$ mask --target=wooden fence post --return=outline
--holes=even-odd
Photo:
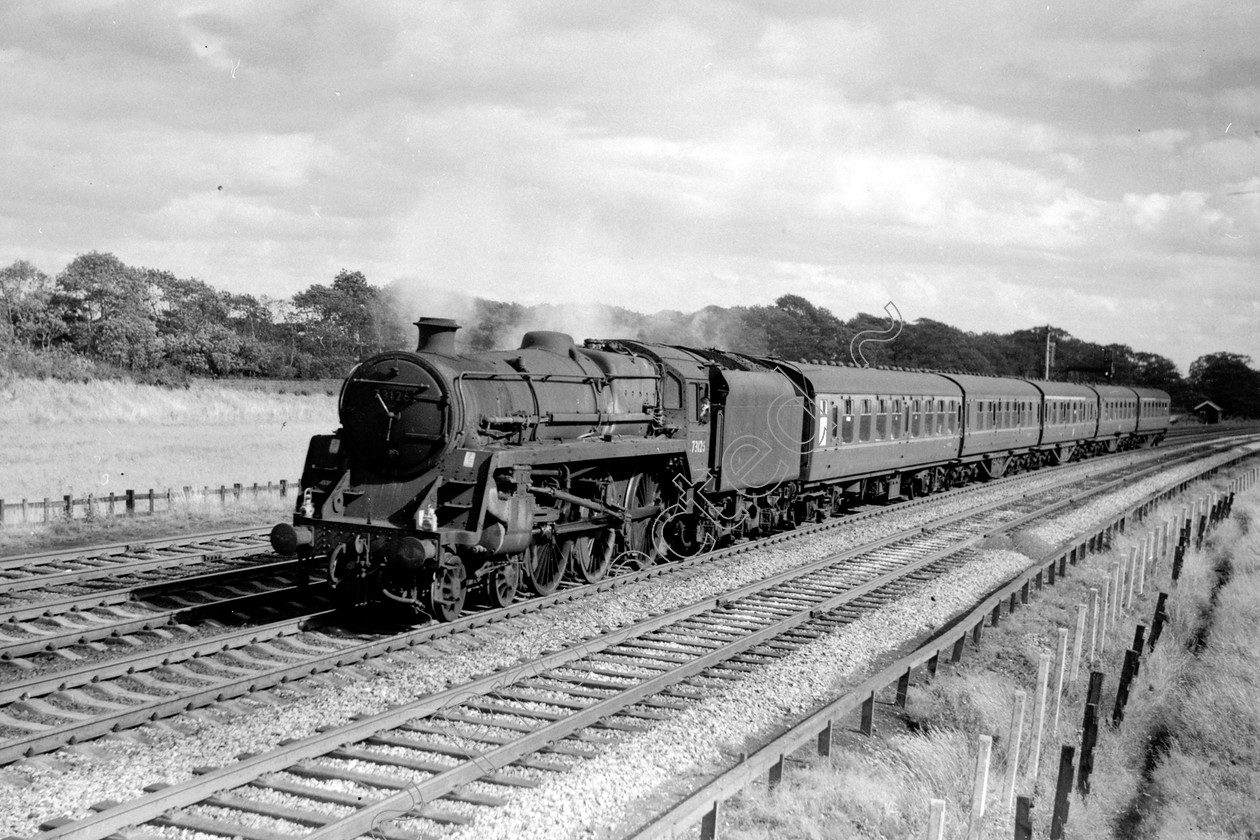
[[[873,691],[863,703],[861,708],[860,729],[861,733],[868,736],[872,734],[874,729],[873,722],[873,716],[875,695]]]
[[[1126,650],[1120,681],[1117,691],[1112,718],[1113,727],[1122,723],[1129,693],[1130,685],[1138,666],[1138,652],[1133,650]]]
[[[1013,805],[1015,793],[1026,704],[1026,692],[1022,690],[1016,690],[1009,733],[1006,760],[1006,768],[1002,796],[1002,805],[1005,810],[1009,810]]]
[[[1057,731],[1060,714],[1060,708],[1066,676],[1067,662],[1068,629],[1064,628],[1058,628],[1058,641],[1056,667],[1054,704],[1053,708],[1051,732],[1053,737],[1057,737]]]
[[[899,708],[906,709],[911,673],[911,669],[908,668],[904,674],[899,678],[896,689],[895,700],[895,705]]]
[[[1100,659],[1105,652],[1110,604],[1112,598],[1112,582],[1109,576],[1104,582],[1100,595],[1101,596],[1097,653]]]
[[[1089,655],[1088,660],[1091,667],[1096,658],[1099,624],[1100,591],[1098,587],[1090,587],[1089,592],[1090,630]]]
[[[1032,798],[1027,796],[1020,796],[1017,800],[1015,817],[1014,836],[1015,840],[1032,840]]]
[[[1108,629],[1115,625],[1120,616],[1123,597],[1123,586],[1124,574],[1122,566],[1118,560],[1112,563],[1112,592],[1110,618]]]
[[[1028,787],[1036,792],[1043,728],[1045,722],[1049,675],[1051,664],[1051,655],[1042,653],[1039,658],[1039,664],[1035,687],[1033,721],[1030,746],[1029,761],[1027,769]]]
[[[977,738],[978,750],[976,761],[967,834],[968,840],[977,840],[981,837],[983,818],[985,811],[989,765],[992,743],[992,736],[982,735]]]
[[[1061,754],[1052,818],[1050,836],[1051,840],[1061,840],[1068,815],[1073,777],[1074,746],[1063,745],[1061,749]]]
[[[927,834],[927,840],[944,840],[945,820],[945,799],[929,799],[929,820]]]
[[[1075,631],[1072,657],[1068,675],[1068,684],[1069,688],[1074,686],[1080,665],[1086,621],[1086,605],[1082,603],[1075,606]]]
[[[701,840],[715,840],[717,835],[717,825],[720,809],[720,802],[714,802],[712,808],[704,814],[701,821],[700,832],[700,836]]]
[[[1165,607],[1168,593],[1160,592],[1158,596],[1154,619],[1149,641],[1149,647],[1153,650],[1158,639],[1162,631],[1163,626],[1167,618]]]
[[[1136,583],[1136,570],[1138,559],[1138,547],[1131,548],[1127,564],[1127,581],[1125,586],[1124,609],[1127,611],[1131,609]]]

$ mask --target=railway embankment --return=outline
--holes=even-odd
[[[945,838],[1013,836],[1023,796],[1030,836],[1051,837],[1061,749],[1069,746],[1077,759],[1060,836],[1076,838],[1253,838],[1260,823],[1260,712],[1255,705],[1260,679],[1260,494],[1254,487],[1236,498],[1230,513],[1197,538],[1197,523],[1179,564],[1172,549],[1129,588],[1124,572],[1136,552],[1150,551],[1149,528],[1184,517],[1187,499],[1176,499],[1151,511],[1141,526],[1119,535],[1103,550],[985,633],[983,644],[929,681],[921,675],[910,685],[904,707],[882,695],[875,705],[874,738],[852,729],[836,735],[828,758],[799,755],[776,787],[755,786],[723,808],[719,837],[728,838],[839,836],[929,836],[932,799],[942,800]],[[1074,638],[1083,611],[1089,629],[1100,612],[1096,633],[1086,632],[1078,670],[1066,670],[1059,704],[1054,702],[1062,637]],[[970,827],[979,741],[991,743],[984,813],[979,828]],[[1091,698],[1096,729],[1087,781],[1082,785],[1080,768]],[[1043,718],[1037,700],[1046,660],[1051,664]],[[1013,732],[1023,699],[1021,750],[1012,752]],[[1042,723],[1038,761],[1030,766],[1035,721]],[[1224,476],[1188,495],[1227,491]],[[1138,667],[1121,698],[1126,657]]]
[[[1148,678],[1146,695],[1133,703],[1145,723],[1141,730],[1128,734],[1133,743],[1121,752],[1142,755],[1131,796],[1110,822],[1115,836],[1124,840],[1200,837],[1260,838],[1260,712],[1255,699],[1260,693],[1260,527],[1260,495],[1253,492],[1236,501],[1232,517],[1215,532],[1188,565],[1186,579],[1179,584],[1170,612],[1169,629],[1159,643],[1163,668]]]

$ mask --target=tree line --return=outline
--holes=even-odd
[[[341,376],[353,360],[408,341],[406,325],[395,316],[391,297],[369,283],[361,272],[342,270],[329,285],[316,284],[286,300],[220,291],[200,280],[179,278],[167,271],[129,266],[111,254],[94,252],[76,257],[54,278],[21,259],[0,270],[0,350],[7,349],[10,368],[54,375],[107,375],[111,371],[124,371],[144,381],[177,382],[188,375],[308,379]]]
[[[295,379],[340,378],[355,361],[380,350],[415,346],[414,318],[455,313],[406,311],[399,288],[372,286],[361,272],[342,269],[328,285],[315,284],[287,299],[228,293],[197,279],[180,278],[165,270],[127,266],[113,254],[94,252],[78,256],[54,277],[21,260],[0,270],[0,358],[8,370],[29,375],[83,378],[115,375],[175,385],[191,376],[256,377]],[[846,321],[800,296],[788,294],[769,305],[706,308],[688,313],[670,311],[648,314],[597,304],[597,317],[581,320],[603,324],[608,333],[599,335],[707,347],[776,357],[1040,378],[1044,373],[1048,337],[1054,348],[1053,379],[1113,383],[1166,389],[1183,411],[1209,398],[1231,416],[1260,417],[1260,374],[1247,356],[1222,351],[1197,358],[1184,378],[1170,359],[1123,345],[1088,343],[1052,326],[1001,333],[969,333],[926,317],[897,326],[886,316],[859,313]],[[465,350],[509,348],[527,328],[553,328],[571,320],[567,306],[522,304],[469,298],[458,341]]]

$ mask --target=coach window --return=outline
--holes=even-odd
[[[844,399],[844,412],[842,417],[841,434],[842,441],[846,443],[852,443],[855,438],[855,422],[853,414],[854,409],[852,397]]]
[[[859,416],[859,432],[860,440],[864,442],[871,440],[872,434],[872,400],[864,398],[861,402],[861,412]]]
[[[838,445],[841,441],[839,434],[839,418],[841,407],[839,398],[831,402],[830,409],[830,433],[829,438],[833,445]]]
[[[951,405],[952,407],[952,402],[948,404],[943,400],[939,400],[937,404],[938,411],[937,422],[937,434],[946,434],[948,431],[948,424],[946,412]]]
[[[902,424],[903,404],[901,399],[895,399],[891,401],[890,423],[891,429],[891,438],[896,439],[900,438],[902,433]]]
[[[680,380],[672,375],[668,375],[663,382],[663,400],[665,409],[678,409],[682,407],[682,384]]]
[[[886,440],[888,433],[888,419],[887,415],[888,407],[888,401],[881,399],[875,401],[874,409],[875,411],[875,440]]]
[[[917,399],[912,401],[911,410],[911,419],[909,437],[916,438],[920,436],[921,428],[921,401]]]

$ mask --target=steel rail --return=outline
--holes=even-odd
[[[304,587],[300,584],[292,584],[219,598],[204,603],[157,609],[136,615],[105,617],[86,612],[75,612],[77,617],[94,623],[90,625],[80,625],[12,641],[5,637],[0,637],[0,661],[9,661],[39,653],[54,651],[82,644],[114,638],[176,624],[186,624],[195,616],[240,609],[254,604],[305,596],[315,588],[326,590],[326,585],[320,582]]]
[[[168,590],[181,590],[199,587],[211,587],[268,574],[278,574],[299,570],[298,561],[287,558],[283,560],[229,568],[161,581],[144,583],[79,595],[0,606],[0,624],[83,611],[99,607],[115,606],[140,601],[146,598],[163,594]]]
[[[0,580],[0,590],[6,593],[81,584],[87,581],[132,575],[140,575],[155,571],[189,565],[198,562],[219,561],[274,553],[270,546],[255,544],[240,546],[193,544],[182,546],[185,550],[178,554],[134,560],[113,560],[85,567],[52,571],[41,571],[45,566],[35,567],[35,572],[25,577],[7,578]]]
[[[252,527],[157,538],[144,538],[123,542],[84,546],[0,557],[0,569],[25,568],[34,565],[87,560],[93,558],[105,558],[113,555],[128,554],[175,548],[185,545],[207,542],[232,540],[253,537],[262,539],[268,536],[269,530]]]

